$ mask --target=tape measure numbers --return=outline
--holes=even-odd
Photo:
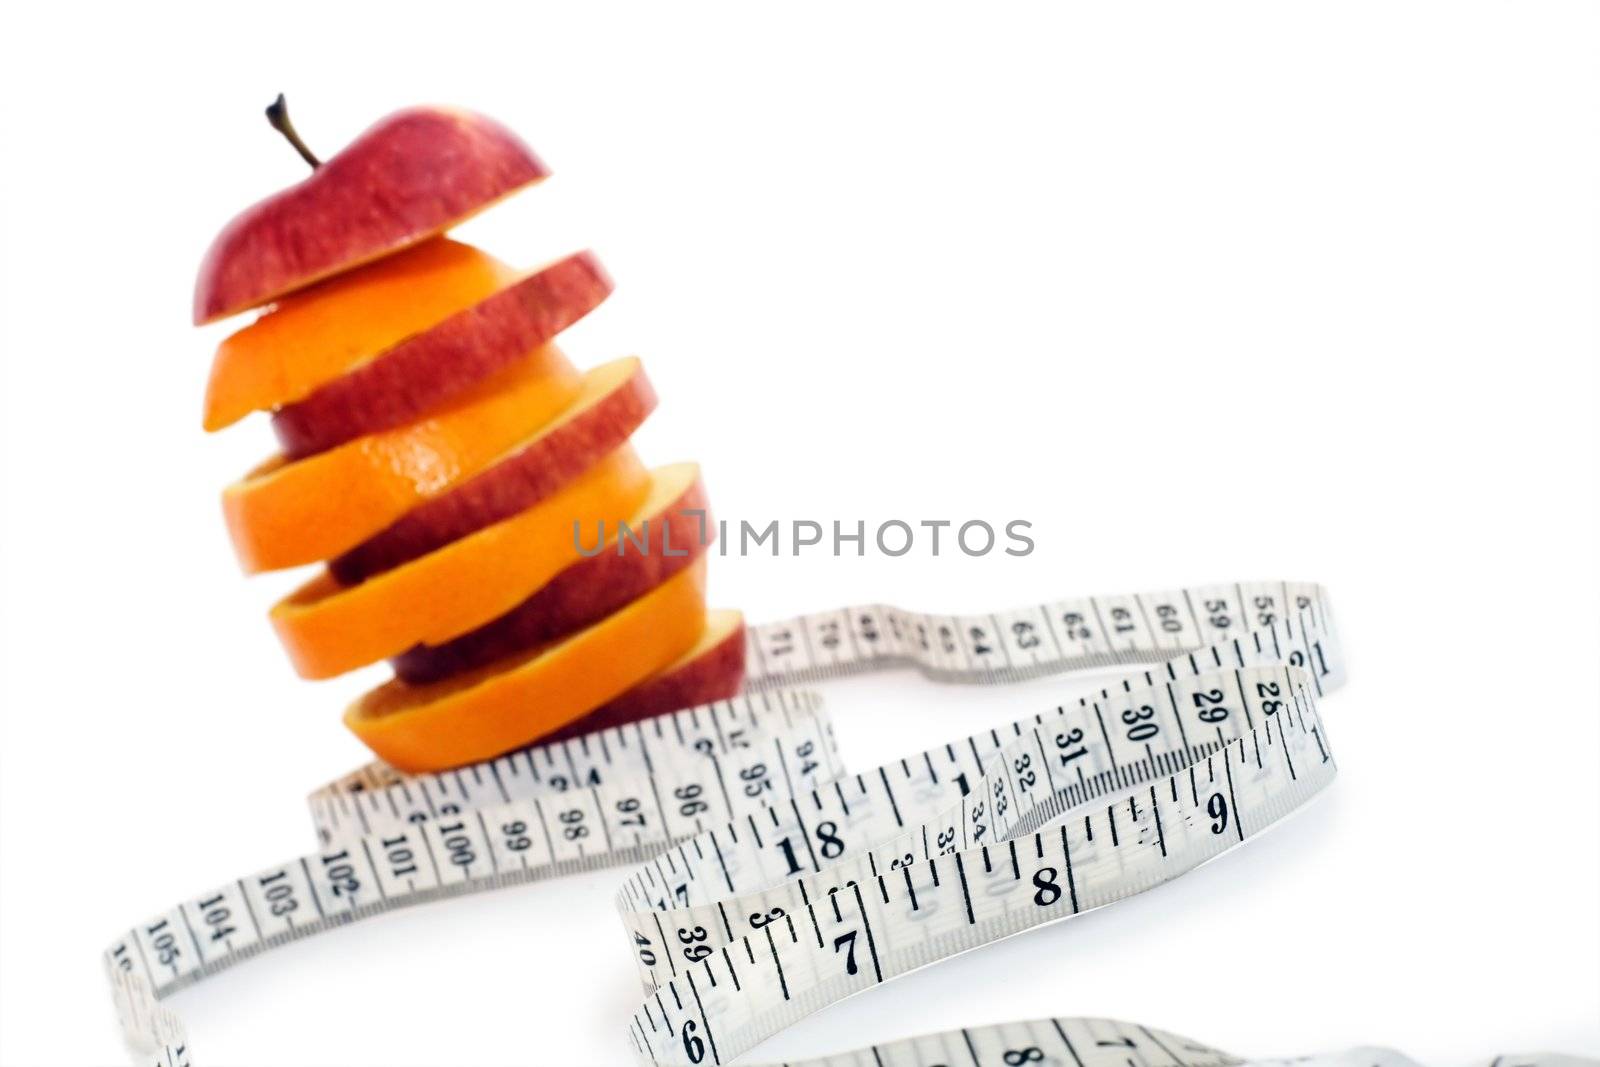
[[[583,791],[611,784],[657,782],[667,797],[709,768],[720,796],[731,788],[726,778],[751,771],[727,761],[735,754],[755,754],[796,788],[814,777],[840,774],[841,767],[833,735],[818,694],[809,691],[779,690],[683,711],[550,744],[535,746],[450,772],[408,777],[375,762],[311,794],[312,820],[322,844],[388,829],[400,829],[481,808]],[[707,808],[683,815],[652,796],[657,818],[620,824],[615,837],[641,844],[708,829]],[[609,850],[597,850],[585,834],[575,840],[589,868],[621,863]],[[549,837],[564,837],[561,825],[540,824]]]
[[[1238,666],[1106,691],[1085,704],[905,760],[897,791],[887,767],[766,809],[734,826],[675,847],[631,876],[619,902],[650,994],[633,1016],[631,1030],[640,1056],[657,1064],[722,1064],[816,1010],[929,963],[1135,894],[1184,874],[1283,819],[1331,781],[1336,770],[1316,711],[1312,678],[1301,668]]]
[[[663,1063],[720,1063],[823,1004],[958,951],[1139,892],[1205,862],[1291,812],[1330,780],[1334,764],[1314,702],[1344,676],[1326,602],[1318,587],[1273,582],[1066,601],[977,616],[928,616],[879,605],[822,613],[751,629],[746,696],[515,753],[446,774],[407,776],[373,765],[319,790],[310,798],[321,850],[232,881],[132,928],[105,953],[125,1031],[135,1046],[177,1062],[187,1056],[181,1022],[159,999],[264,950],[399,907],[608,865],[639,863],[618,898],[649,997],[628,1026],[639,1055]],[[1123,664],[1152,664],[1075,703],[850,777],[844,773],[820,696],[784,686],[903,665],[945,682],[992,683]]]
[[[1020,681],[1059,673],[1163,661],[1193,650],[1223,643],[1239,634],[1293,618],[1314,634],[1306,667],[1338,684],[1335,665],[1319,641],[1335,639],[1325,594],[1318,585],[1300,583],[1237,583],[1153,593],[1079,598],[989,614],[951,616],[919,614],[882,604],[817,613],[750,629],[745,689],[818,682],[868,670],[907,666],[944,682],[997,683]]]
[[[791,1061],[783,1067],[1234,1067],[1247,1064],[1257,1067],[1421,1067],[1415,1061],[1390,1049],[1364,1047],[1329,1053],[1280,1059],[1246,1058],[1225,1052],[1185,1037],[1130,1022],[1106,1019],[1052,1018],[946,1031],[802,1061]],[[1544,1053],[1496,1056],[1486,1067],[1590,1067],[1597,1061]]]

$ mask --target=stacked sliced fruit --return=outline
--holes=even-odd
[[[599,306],[612,282],[589,252],[523,272],[442,235],[448,228],[548,173],[516,135],[482,116],[433,108],[408,109],[383,120],[323,165],[304,147],[289,124],[280,99],[268,115],[315,169],[311,177],[238,215],[212,243],[196,285],[197,325],[266,305],[265,313],[219,345],[206,398],[205,427],[216,431],[256,411],[269,411],[282,452],[224,491],[225,518],[243,568],[257,572],[327,561],[323,572],[273,607],[272,623],[301,676],[322,679],[389,658],[398,676],[353,704],[344,721],[379,757],[404,770],[437,770],[487,758],[554,733],[594,728],[733,695],[742,680],[745,635],[738,612],[705,610],[704,579],[710,524],[698,470],[692,463],[646,470],[627,442],[657,401],[638,359],[630,357],[579,372],[553,343],[560,332]]]

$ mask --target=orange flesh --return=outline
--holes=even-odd
[[[299,400],[326,383],[406,339],[483,300],[519,279],[520,273],[472,247],[440,237],[281,298],[275,308],[224,340],[215,354],[205,402],[204,426],[207,431],[222,429],[256,410],[267,410]]]
[[[597,624],[563,641],[495,663],[470,674],[426,686],[412,687],[395,680],[368,693],[345,712],[345,724],[382,759],[400,770],[413,772],[439,770],[489,758],[532,741],[622,693],[675,660],[696,643],[705,627],[704,592],[704,558]]]
[[[309,678],[327,678],[394,655],[418,643],[436,644],[490,621],[516,605],[578,557],[576,531],[593,531],[602,520],[610,527],[630,516],[651,488],[651,479],[630,448],[623,446],[562,490],[512,518],[488,527],[407,564],[347,589],[325,572],[272,608],[271,619],[299,675]]]
[[[290,464],[277,457],[223,492],[224,515],[240,564],[249,573],[302,565],[337,555],[387,526],[415,505],[478,472],[529,435],[559,423],[605,394],[609,380],[595,371],[582,378],[554,346],[545,346],[435,415],[395,430],[374,434]]]

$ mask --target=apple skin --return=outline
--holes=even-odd
[[[746,632],[742,618],[736,611],[711,612],[708,630],[726,630],[722,636],[712,636],[690,656],[593,711],[540,739],[540,743],[559,741],[607,728],[624,725],[680,709],[699,706],[731,698],[741,690],[744,674],[746,650]]]
[[[439,645],[417,645],[390,660],[399,679],[410,685],[433,683],[560,638],[598,622],[664,582],[706,554],[714,530],[703,486],[697,477],[676,498],[648,518],[649,539],[648,552],[629,544],[619,555],[614,536],[600,553],[575,561],[515,608],[483,625]],[[674,555],[665,555],[662,548],[670,543]]]
[[[457,109],[418,107],[399,111],[379,121],[302,181],[254,205],[227,223],[205,254],[195,287],[193,317],[198,326],[266,303],[289,292],[393,252],[445,230],[517,190],[549,175],[549,170],[515,134],[490,118]]]
[[[290,460],[303,458],[355,439],[412,422],[544,344],[598,306],[612,291],[613,283],[593,254],[581,251],[533,273],[483,301],[398,344],[273,414],[272,425],[284,453]]]
[[[621,445],[656,407],[657,397],[637,358],[618,361],[624,374],[612,389],[587,407],[449,491],[418,504],[386,528],[328,562],[331,571],[340,583],[351,586],[523,511],[554,492]]]

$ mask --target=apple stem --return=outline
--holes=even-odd
[[[306,163],[314,169],[320,167],[321,161],[305,144],[295,129],[289,117],[285,96],[281,92],[272,104],[267,107],[266,114],[270,124],[293,146]]]

